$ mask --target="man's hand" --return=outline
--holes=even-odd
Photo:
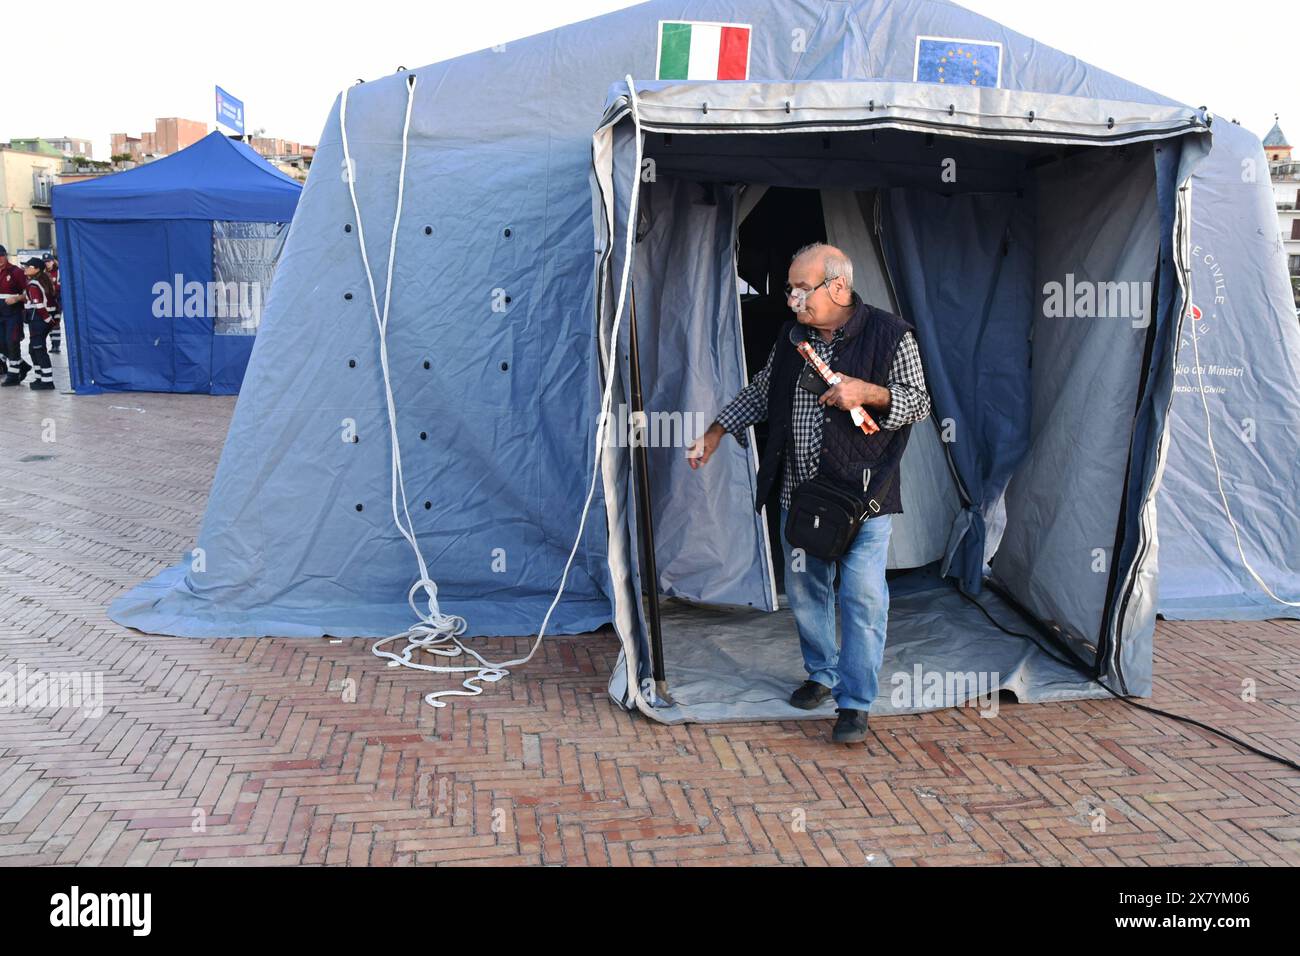
[[[841,373],[841,383],[831,387],[818,398],[820,404],[837,408],[847,411],[858,406],[870,408],[885,408],[891,403],[891,394],[888,389]]]
[[[693,470],[706,464],[718,447],[726,432],[720,425],[714,422],[704,434],[689,446],[686,455]]]

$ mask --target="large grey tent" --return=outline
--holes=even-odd
[[[853,253],[864,297],[899,310],[918,327],[935,419],[917,428],[904,465],[907,513],[895,529],[890,637],[878,709],[952,705],[973,693],[951,683],[936,699],[891,694],[915,675],[982,675],[1026,701],[1104,695],[1094,676],[1121,693],[1148,695],[1156,612],[1248,617],[1296,611],[1263,595],[1241,558],[1283,598],[1300,597],[1300,519],[1297,514],[1300,353],[1259,140],[1237,126],[1145,90],[944,1],[784,3],[656,2],[350,89],[334,104],[281,261],[193,556],[114,603],[113,619],[147,631],[188,636],[383,636],[411,625],[410,589],[424,577],[394,518],[406,514],[444,611],[464,616],[472,635],[536,634],[564,578],[546,633],[580,633],[612,621],[623,650],[610,690],[617,702],[665,721],[798,716],[783,701],[801,668],[771,558],[774,529],[753,507],[754,449],[728,442],[710,469],[692,474],[679,447],[650,447],[644,481],[621,434],[637,376],[648,416],[706,424],[767,353],[790,248],[823,237]],[[647,554],[636,504],[649,498],[664,651],[652,652]],[[1205,409],[1242,551],[1219,498]],[[392,503],[393,434],[410,507]],[[655,695],[655,662],[661,663],[676,704]],[[1216,389],[1222,367],[1243,369],[1227,394]],[[1078,291],[1103,289],[1109,309]]]

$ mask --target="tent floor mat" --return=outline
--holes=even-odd
[[[877,697],[870,710],[872,716],[921,712],[966,705],[994,717],[1001,691],[1010,691],[1020,703],[1110,697],[1106,690],[1056,661],[1031,642],[999,631],[951,586],[930,579],[920,584],[907,578],[892,581],[888,635]],[[834,718],[833,700],[810,712],[789,705],[788,696],[806,677],[793,617],[784,601],[777,612],[707,607],[670,599],[663,602],[661,614],[668,689],[675,705],[653,708],[652,718],[664,723],[775,721]],[[1027,630],[1022,618],[987,590],[979,600],[998,621],[1011,630]],[[971,661],[978,661],[981,671],[973,671]]]

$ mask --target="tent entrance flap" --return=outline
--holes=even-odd
[[[1021,637],[1014,677],[1000,684],[1011,662],[989,650],[1010,638],[975,608],[976,620],[943,608],[953,585],[978,595],[991,569],[1007,602],[984,590],[1004,628],[1024,631],[1019,614],[1060,635],[1085,665],[1120,636],[1109,609],[1121,604],[1153,620],[1151,600],[1129,601],[1151,549],[1125,548],[1122,574],[1116,528],[1133,524],[1154,490],[1153,449],[1169,396],[1150,387],[1149,366],[1170,354],[1176,286],[1153,306],[1166,219],[1157,187],[1158,143],[1205,131],[1200,117],[1175,111],[1097,129],[1069,112],[1106,110],[1107,104],[1048,103],[1060,112],[1048,136],[1001,129],[973,112],[922,128],[905,116],[891,123],[843,114],[840,128],[780,123],[755,105],[767,91],[749,83],[746,97],[724,84],[694,84],[688,96],[708,95],[710,106],[689,121],[681,87],[648,88],[640,98],[643,156],[653,175],[632,178],[626,163],[637,141],[627,102],[615,100],[596,139],[609,167],[596,175],[604,217],[602,287],[618,267],[617,237],[633,180],[639,195],[635,277],[648,408],[697,412],[701,431],[744,384],[745,316],[762,314],[762,307],[732,307],[738,287],[770,300],[773,268],[754,286],[755,230],[741,230],[734,214],[747,187],[767,189],[748,209],[757,223],[780,196],[801,192],[820,201],[824,235],[861,263],[858,291],[909,319],[917,331],[933,405],[932,420],[916,425],[905,471],[911,494],[891,552],[893,575],[893,589],[930,597],[897,603],[890,617],[892,661],[999,674],[998,683],[1030,701],[1089,678],[1024,664],[1044,653]],[[670,515],[679,532],[657,541],[658,595],[679,599],[665,616],[664,655],[678,710],[653,713],[657,720],[720,719],[730,698],[740,713],[763,717],[744,690],[673,672],[677,653],[701,668],[712,650],[724,655],[728,624],[714,614],[740,614],[742,631],[784,633],[786,652],[799,649],[788,613],[745,619],[770,565],[784,560],[779,530],[754,520],[752,451],[727,438],[710,465],[692,472],[680,452],[654,457],[654,515]],[[649,676],[639,585],[624,597],[635,611],[631,634],[620,631],[628,675]],[[637,530],[625,500],[613,502],[609,527],[636,548]],[[1124,653],[1150,656],[1150,634],[1137,621]],[[616,682],[621,702],[651,711],[628,680]],[[1127,297],[1113,312],[1097,311],[1095,294],[1110,295],[1116,287]],[[853,84],[807,84],[828,97]],[[1149,670],[1127,686],[1135,694],[1149,691]],[[779,694],[768,717],[791,716]]]

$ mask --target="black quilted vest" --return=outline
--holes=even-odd
[[[830,407],[824,413],[818,475],[831,475],[860,494],[867,479],[866,499],[876,501],[881,509],[873,514],[902,514],[898,472],[912,426],[867,436],[853,422],[848,412]],[[768,394],[768,438],[760,465],[757,482],[756,509],[761,509],[779,478],[788,456],[793,454],[792,409],[797,380],[805,364],[795,346],[806,337],[806,329],[793,320],[785,323],[778,335]],[[857,308],[844,329],[844,335],[830,363],[834,371],[883,386],[887,381],[900,340],[912,328],[904,319],[857,300]],[[886,409],[867,409],[879,423]]]

